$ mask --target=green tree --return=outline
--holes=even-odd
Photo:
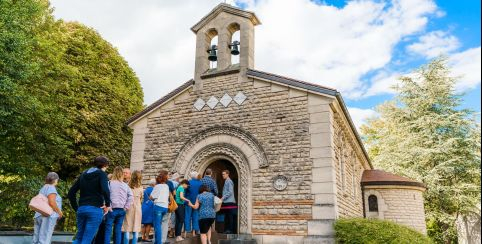
[[[62,47],[62,71],[61,76],[68,79],[68,85],[61,90],[69,99],[63,99],[61,106],[67,109],[69,119],[73,122],[66,132],[71,143],[69,147],[73,153],[60,165],[60,171],[64,176],[75,177],[78,172],[87,166],[93,157],[102,154],[108,156],[115,165],[125,165],[129,164],[132,134],[130,130],[125,123],[128,118],[142,109],[143,93],[138,79],[132,70],[114,47],[106,41],[94,30],[79,23],[62,23],[58,46]]]
[[[473,112],[466,109],[459,109],[462,100],[461,95],[455,93],[454,88],[456,78],[451,77],[444,58],[439,58],[420,68],[412,76],[401,77],[399,85],[395,87],[397,94],[393,100],[376,107],[380,117],[370,119],[361,129],[373,163],[377,167],[424,182],[428,186],[425,195],[425,205],[428,233],[433,240],[439,243],[455,243],[457,239],[455,223],[458,216],[472,211],[480,200],[480,148],[480,124],[477,123]]]
[[[17,1],[11,0],[0,1],[0,175],[20,175],[35,174],[48,168],[55,167],[55,163],[70,152],[68,148],[69,142],[62,131],[68,127],[69,121],[62,108],[57,107],[57,89],[63,82],[45,78],[43,58],[50,56],[55,52],[56,47],[49,45],[49,31],[54,28],[56,24],[46,1],[34,0]]]

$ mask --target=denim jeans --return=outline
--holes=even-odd
[[[154,244],[162,244],[163,242],[163,236],[162,234],[163,230],[162,226],[167,224],[167,216],[168,209],[160,206],[154,205],[154,213],[153,224],[154,228],[155,236]]]
[[[111,210],[113,211],[108,212],[107,216],[106,217],[105,230],[105,234],[104,243],[110,243],[111,239],[112,229],[113,227],[114,244],[121,244],[122,242],[122,234],[121,229],[122,231],[122,226],[126,213],[125,209],[119,208],[115,208]]]
[[[186,232],[190,232],[193,230],[197,232],[201,231],[200,230],[199,223],[199,214],[198,209],[194,209],[188,206],[185,206],[185,220],[184,227]]]
[[[176,237],[181,236],[181,234],[185,218],[185,205],[183,204],[178,204],[178,208],[175,211],[176,218],[175,229],[175,235]]]
[[[162,221],[162,241],[163,243],[167,242],[168,231],[169,229],[169,224],[171,217],[171,215],[175,215],[169,212],[163,216]]]
[[[103,217],[103,212],[102,208],[93,206],[80,206],[77,211],[77,229],[76,240],[72,243],[77,244],[91,244],[98,229]]]
[[[104,244],[105,232],[105,224],[106,216],[104,215],[102,219],[102,221],[100,225],[99,226],[97,233],[95,237],[94,242],[93,244]]]
[[[132,233],[132,240],[131,244],[137,244],[138,236],[138,232],[123,232],[123,244],[129,244],[129,234]]]
[[[51,242],[51,238],[57,221],[58,217],[48,217],[40,216],[34,219],[34,227],[33,244],[48,244]]]

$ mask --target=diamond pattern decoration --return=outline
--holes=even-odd
[[[224,107],[228,107],[228,106],[233,99],[232,99],[226,92],[220,100],[220,102]]]
[[[219,102],[217,98],[213,96],[211,96],[207,103],[208,106],[212,109],[214,109],[218,103]]]
[[[234,98],[234,101],[239,105],[240,105],[245,101],[247,97],[245,96],[243,92],[239,91],[241,92],[238,92]]]
[[[204,100],[200,98],[198,98],[194,104],[194,107],[199,111],[201,111],[205,105],[206,104]]]

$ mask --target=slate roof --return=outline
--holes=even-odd
[[[194,80],[192,79],[191,79],[180,86],[163,97],[159,99],[139,112],[134,115],[126,121],[126,124],[130,124],[136,120],[149,112],[162,104],[182,91],[194,84]]]
[[[362,175],[361,184],[362,186],[385,185],[394,185],[409,186],[413,186],[420,187],[425,189],[427,187],[423,183],[404,177],[380,170],[365,170]]]

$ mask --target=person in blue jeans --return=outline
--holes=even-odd
[[[193,231],[192,234],[194,236],[200,232],[199,221],[199,215],[198,210],[193,208],[186,204],[185,209],[185,224],[184,228],[186,233]],[[196,202],[197,196],[199,195],[199,191],[202,184],[200,180],[200,175],[197,171],[190,172],[191,179],[189,182],[189,187],[186,194],[187,198],[192,203]]]
[[[168,172],[162,169],[156,179],[157,184],[150,195],[150,199],[154,201],[153,213],[154,211],[153,222],[154,226],[155,236],[154,244],[162,244],[163,242],[162,228],[168,225],[168,210],[169,198],[170,190],[168,185],[166,184],[168,179]]]
[[[126,210],[129,209],[133,201],[133,195],[132,191],[128,185],[123,181],[124,176],[123,172],[123,168],[118,166],[114,170],[112,174],[112,178],[109,184],[110,193],[111,205],[107,214],[105,222],[105,230],[104,243],[110,243],[111,239],[112,229],[114,234],[114,244],[122,244],[122,227],[124,219],[126,214]]]
[[[110,191],[109,191],[107,175],[105,172],[109,164],[109,160],[103,156],[98,156],[92,161],[95,166],[83,172],[68,191],[68,198],[72,207],[77,213],[77,233],[73,244],[91,244],[95,236],[104,215],[109,209],[111,201],[110,200]],[[77,202],[76,194],[80,191],[79,201]]]
[[[39,194],[43,194],[48,200],[49,206],[55,211],[49,216],[43,216],[40,212],[35,212],[34,219],[34,227],[33,244],[37,244],[50,243],[53,232],[58,219],[63,217],[62,210],[62,199],[58,193],[56,189],[56,185],[58,184],[59,178],[58,174],[54,172],[49,172],[45,180],[45,185],[40,189]]]

